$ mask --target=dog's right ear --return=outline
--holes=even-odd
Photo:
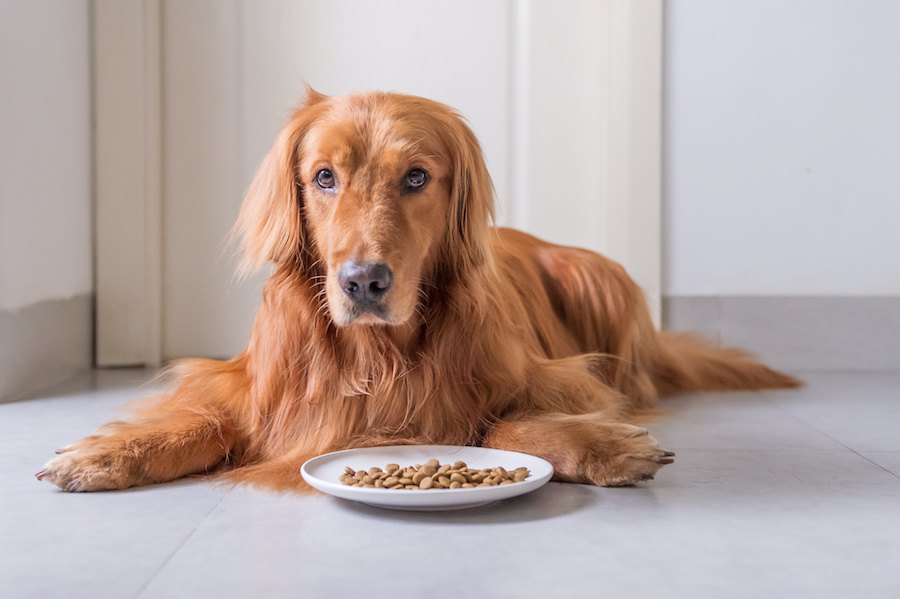
[[[232,230],[232,236],[240,238],[242,257],[239,270],[242,274],[250,273],[270,261],[279,266],[292,264],[304,270],[311,261],[308,250],[302,215],[302,192],[298,169],[300,143],[320,110],[316,109],[327,97],[307,87],[307,100],[299,107],[279,133],[274,144],[262,161],[244,198],[237,221]]]

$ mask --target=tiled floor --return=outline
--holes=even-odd
[[[116,416],[121,404],[148,391],[134,384],[148,375],[141,371],[106,371],[80,379],[37,400],[0,405],[0,597],[448,597],[469,594],[487,597],[616,597],[633,598],[900,597],[900,374],[809,374],[807,388],[793,392],[693,396],[667,401],[668,415],[649,426],[655,436],[679,457],[650,484],[622,490],[551,484],[531,495],[470,512],[420,514],[379,511],[320,496],[282,496],[193,480],[114,493],[66,494],[32,477],[56,447],[92,431],[97,424]]]

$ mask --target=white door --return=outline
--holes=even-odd
[[[145,99],[125,107],[115,105],[116,83],[130,72],[97,54],[98,158],[98,245],[101,253],[114,253],[114,260],[98,256],[98,364],[152,362],[184,356],[231,356],[245,346],[264,276],[242,282],[233,278],[234,255],[225,242],[246,184],[307,82],[326,95],[377,89],[424,95],[457,107],[468,119],[482,142],[498,195],[498,224],[516,226],[556,242],[592,248],[622,260],[646,291],[654,310],[658,312],[660,281],[660,128],[661,0],[504,0],[381,1],[351,0],[236,1],[208,0],[134,0],[130,3],[99,0],[95,16],[98,37],[132,52]],[[128,127],[102,127],[105,114],[125,111],[145,142],[134,154],[144,163],[142,192],[123,200],[109,154]],[[124,213],[123,201],[136,204],[131,214],[144,216],[124,223],[107,214]],[[147,266],[139,283],[126,265],[136,259]],[[121,25],[130,22],[133,36]]]

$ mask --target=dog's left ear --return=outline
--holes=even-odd
[[[485,264],[490,258],[489,236],[494,215],[494,189],[479,143],[474,133],[461,116],[454,113],[449,123],[449,130],[444,137],[449,146],[453,168],[453,179],[451,185],[451,193],[449,243],[449,263],[454,265],[460,275],[465,270]]]
[[[268,262],[273,262],[277,266],[292,265],[305,270],[311,260],[308,250],[302,215],[302,190],[298,171],[300,142],[317,114],[316,108],[326,97],[308,87],[306,102],[293,113],[289,121],[280,131],[274,144],[262,161],[247,191],[237,220],[231,234],[240,238],[243,252],[240,269],[242,273],[251,272]]]

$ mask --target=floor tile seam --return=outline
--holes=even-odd
[[[793,419],[807,429],[823,436],[844,448],[848,451],[855,452],[855,450],[833,436],[794,412],[780,402],[774,400],[771,395],[772,391],[765,394],[766,400],[779,411]]]
[[[776,453],[786,451],[792,451],[796,450],[820,453],[835,453],[839,454],[856,453],[852,449],[842,445],[838,447],[829,448],[789,446],[749,447],[713,447],[691,446],[681,446],[673,444],[665,444],[667,449],[674,451],[725,452],[760,453]]]
[[[839,369],[826,367],[818,368],[808,368],[788,369],[783,369],[789,373],[802,378],[804,374],[818,375],[825,374],[860,375],[875,375],[879,374],[896,375],[900,375],[900,369],[894,368],[865,369],[859,368],[853,369],[849,368],[845,369]]]
[[[858,450],[846,444],[820,428],[807,421],[784,406],[768,397],[768,401],[781,411],[799,422],[808,428],[817,432],[830,439],[847,450],[888,473],[896,478],[900,479],[900,476],[887,468],[867,457],[859,452],[864,450]]]
[[[170,553],[148,578],[138,589],[133,596],[136,599],[140,597],[144,594],[151,584],[174,557],[188,542],[216,510],[225,498],[230,492],[230,490],[223,494],[219,499],[182,540]]]
[[[833,451],[854,452],[854,450],[839,441],[792,412],[772,399],[770,395],[771,391],[760,390],[759,396],[769,405],[786,414],[799,423],[806,429],[813,432],[819,433],[839,446],[834,448],[822,448],[808,447],[798,448],[794,447],[756,448],[714,447],[698,447],[682,446],[679,448],[677,445],[668,443],[672,450],[676,450],[680,449],[685,450],[736,451],[767,451],[781,449],[803,449],[823,451]],[[664,438],[664,432],[656,434]]]
[[[899,480],[900,480],[900,474],[896,473],[888,468],[875,461],[862,453],[858,451],[851,449],[851,451],[865,460],[869,462],[887,472]]]

